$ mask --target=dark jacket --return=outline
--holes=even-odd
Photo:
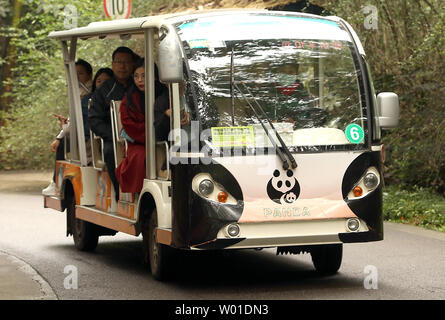
[[[88,122],[89,126],[94,133],[102,138],[106,141],[112,141],[112,132],[110,110],[110,104],[111,100],[120,101],[122,100],[125,94],[126,88],[114,78],[107,80],[98,87],[94,92],[92,96],[92,103],[88,112]]]
[[[168,89],[166,89],[156,98],[154,106],[154,118],[155,136],[157,141],[168,141],[168,137],[170,130],[170,118],[165,113],[166,110],[170,108],[169,101],[169,94]]]

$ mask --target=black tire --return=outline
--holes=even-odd
[[[75,247],[80,251],[94,251],[97,246],[99,237],[97,230],[95,225],[86,221],[75,218],[75,200],[73,196],[69,201],[67,208],[67,213],[71,220],[71,229],[73,236]]]
[[[148,219],[147,217],[143,222],[142,226],[143,246],[142,244],[143,252],[143,256],[144,262],[149,268],[153,276],[156,280],[160,281],[168,279],[170,274],[169,263],[172,255],[171,248],[165,245],[156,242],[157,214],[157,212],[155,208]]]
[[[317,272],[324,275],[328,275],[335,274],[339,269],[341,265],[342,261],[342,254],[343,244],[331,244],[329,245],[325,245],[315,246],[311,249],[311,253],[312,261]]]

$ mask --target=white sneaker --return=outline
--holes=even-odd
[[[56,185],[54,181],[52,181],[48,187],[42,190],[42,195],[49,196],[55,195],[56,191]]]

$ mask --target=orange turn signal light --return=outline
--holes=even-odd
[[[359,186],[355,186],[353,189],[353,193],[355,197],[359,197],[362,196],[363,192],[363,189]]]
[[[228,198],[228,194],[224,191],[222,191],[218,193],[217,197],[219,202],[225,203],[226,202]]]

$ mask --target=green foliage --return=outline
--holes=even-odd
[[[372,71],[377,92],[395,91],[400,97],[401,116],[400,127],[382,136],[387,150],[386,181],[407,186],[416,185],[445,193],[445,123],[443,99],[445,91],[445,3],[441,0],[396,0],[392,1],[370,0],[365,2],[361,0],[310,0],[312,4],[320,5],[326,9],[326,14],[341,16],[353,26],[363,43]],[[65,86],[65,73],[62,61],[60,45],[57,41],[48,39],[48,33],[55,30],[64,30],[64,9],[67,4],[74,5],[78,12],[78,26],[84,26],[93,21],[105,20],[102,1],[38,0],[22,0],[22,13],[18,29],[3,24],[0,28],[0,35],[8,36],[17,48],[17,60],[11,94],[12,102],[7,113],[0,114],[3,126],[0,131],[0,169],[49,167],[53,165],[53,156],[48,150],[49,144],[58,131],[57,123],[50,115],[54,112],[67,113],[67,100]],[[183,10],[205,3],[200,0],[148,1],[134,0],[132,17]],[[101,67],[109,66],[111,49],[115,44],[104,44],[97,41],[80,41],[77,56],[91,62],[95,71]],[[365,28],[364,23],[369,13],[365,13],[364,8],[369,5],[376,6],[378,17],[377,30]],[[0,0],[0,19],[13,15],[10,0]],[[7,57],[0,57],[0,65],[5,62]],[[215,7],[221,3],[216,0]]]
[[[353,26],[362,42],[371,67],[377,92],[392,91],[399,95],[400,105],[400,127],[383,135],[383,141],[387,149],[386,182],[401,184],[407,187],[414,185],[430,188],[445,195],[445,123],[443,98],[445,94],[445,25],[445,3],[440,0],[423,1],[413,0],[404,0],[384,1],[372,0],[365,2],[358,0],[341,0],[337,1],[322,0],[314,2],[324,7],[331,14],[338,15],[346,20]],[[378,18],[377,29],[367,29],[364,23],[370,12],[365,12],[365,6],[375,6]]]
[[[54,165],[54,155],[49,150],[49,145],[60,129],[51,113],[58,113],[67,114],[68,107],[65,74],[60,44],[56,40],[48,39],[48,34],[52,31],[64,29],[65,16],[64,11],[65,6],[73,2],[65,0],[27,0],[23,5],[19,28],[5,27],[1,28],[1,35],[11,37],[11,44],[15,46],[17,54],[16,66],[13,70],[14,80],[6,80],[11,84],[12,90],[10,94],[12,101],[7,114],[2,114],[3,123],[0,133],[0,169],[49,168]],[[101,1],[95,1],[97,5],[93,6],[91,1],[86,2],[76,2],[76,7],[78,11],[78,25],[85,25],[92,21],[100,20],[103,16],[101,9]],[[79,55],[85,54],[85,49],[80,48]]]
[[[389,221],[405,223],[421,226],[430,229],[434,229],[440,231],[445,231],[445,200],[442,196],[434,195],[434,190],[416,187],[411,190],[402,189],[398,187],[392,186],[384,189],[383,197],[384,199],[383,209],[384,215],[384,219]]]

